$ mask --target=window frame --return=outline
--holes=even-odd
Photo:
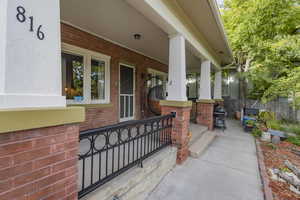
[[[168,73],[162,71],[156,70],[152,68],[148,68],[148,74],[150,74],[155,75],[153,76],[159,75],[163,77],[163,81],[166,83],[167,83],[168,75]],[[153,83],[152,86],[153,88]]]
[[[153,75],[156,76],[158,75],[163,77],[163,80],[164,84],[163,85],[164,89],[164,93],[165,97],[167,97],[168,89],[168,73],[161,71],[151,68],[148,68],[147,71],[149,75],[150,73],[153,77]],[[151,81],[151,87],[154,87],[154,85]]]
[[[110,65],[111,57],[103,54],[86,49],[82,48],[72,45],[64,43],[62,43],[62,46],[60,55],[61,57],[61,53],[65,53],[73,55],[82,56],[83,58],[84,71],[83,90],[83,99],[85,99],[81,102],[78,102],[74,100],[68,100],[67,98],[67,104],[79,105],[90,104],[109,104],[110,102]],[[95,60],[99,61],[103,61],[105,64],[105,97],[104,99],[94,100],[91,99],[91,63],[92,59]]]

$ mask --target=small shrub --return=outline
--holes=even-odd
[[[292,136],[288,137],[287,141],[295,145],[300,146],[300,138],[299,137],[295,137]]]
[[[274,121],[276,119],[275,114],[274,112],[267,111],[263,111],[261,112],[260,112],[259,116],[259,120],[263,122],[272,121]]]
[[[281,125],[279,121],[275,120],[270,120],[272,121],[267,121],[267,127],[270,129],[276,130],[280,130],[281,129]]]
[[[286,167],[282,167],[281,169],[280,167],[280,171],[284,172],[291,173],[291,170],[290,169]]]
[[[269,143],[266,145],[274,150],[278,149],[277,148],[276,145],[272,144],[273,143]]]
[[[260,129],[256,128],[255,127],[252,131],[252,135],[257,138],[262,136],[262,131]]]
[[[296,124],[286,124],[282,126],[281,130],[285,132],[294,133],[298,135],[299,137],[300,135],[300,125]]]
[[[289,132],[296,133],[294,134],[300,135],[300,126],[295,124],[288,126],[288,127]]]

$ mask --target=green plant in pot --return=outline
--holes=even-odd
[[[246,122],[246,126],[249,127],[255,127],[256,123],[254,120],[247,120]]]

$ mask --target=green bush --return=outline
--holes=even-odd
[[[260,129],[256,128],[255,127],[252,131],[252,135],[257,138],[257,137],[261,137],[262,133],[262,131]]]
[[[281,125],[279,121],[275,120],[271,120],[266,122],[268,128],[270,129],[277,130],[281,130]]]
[[[300,136],[300,125],[296,124],[286,124],[282,126],[282,131],[292,133],[298,134],[296,135]]]
[[[299,137],[295,137],[289,136],[291,137],[288,137],[287,141],[295,145],[300,146],[300,138]]]
[[[275,113],[273,112],[267,111],[263,111],[259,113],[259,120],[265,123],[268,121],[272,121],[276,120]]]

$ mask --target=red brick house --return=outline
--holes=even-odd
[[[0,26],[5,28],[0,30],[0,188],[0,199],[78,199],[78,177],[82,175],[78,169],[79,132],[93,137],[88,139],[80,136],[80,140],[89,139],[94,150],[96,145],[96,141],[100,131],[106,139],[105,149],[109,153],[119,148],[108,141],[114,131],[118,132],[119,145],[124,145],[123,156],[125,151],[125,144],[118,131],[128,129],[127,149],[130,154],[131,142],[133,146],[133,156],[127,159],[128,167],[139,162],[141,157],[135,158],[135,141],[138,148],[143,148],[136,143],[146,137],[133,137],[135,131],[129,132],[131,126],[144,126],[147,134],[148,123],[152,123],[150,134],[157,129],[153,136],[158,138],[156,147],[151,154],[157,151],[168,136],[164,131],[171,127],[169,144],[177,144],[177,163],[182,163],[188,155],[187,144],[192,103],[188,101],[189,94],[193,93],[198,100],[194,107],[197,107],[197,122],[212,129],[212,112],[214,101],[222,101],[221,74],[222,66],[230,63],[232,58],[215,0],[202,1],[186,0],[93,0],[89,1],[67,0],[38,1],[4,0],[0,2]],[[149,119],[153,114],[149,110],[147,91],[150,87],[158,84],[149,77],[159,77],[165,99],[157,103],[156,107],[161,111],[162,118]],[[187,92],[187,74],[199,74],[200,88],[191,86]],[[84,195],[103,183],[101,171],[98,180],[93,182],[86,188],[83,182]],[[215,73],[214,95],[211,94],[211,73]],[[122,168],[104,178],[110,179],[127,167],[123,164]],[[138,120],[127,124],[127,129],[122,126],[131,120]],[[84,171],[84,161],[79,168]],[[111,158],[106,153],[106,162]],[[102,166],[100,156],[98,168]],[[144,146],[152,141],[148,139]],[[112,166],[105,169],[114,168],[114,160]],[[170,113],[177,113],[174,118]],[[106,130],[100,128],[111,126]],[[102,154],[101,149],[96,154]],[[168,124],[172,117],[173,122]]]

